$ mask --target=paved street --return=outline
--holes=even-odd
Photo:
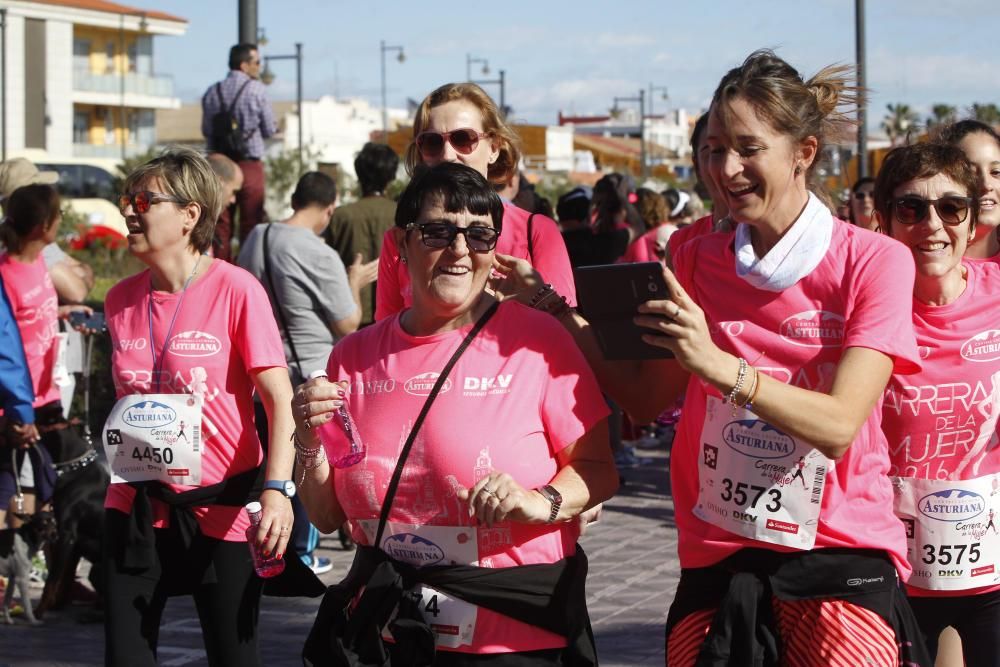
[[[638,451],[639,455],[651,458],[638,467],[622,470],[627,482],[617,497],[605,505],[604,517],[581,541],[590,559],[588,586],[589,608],[603,666],[663,665],[663,627],[679,574],[672,504],[667,497],[668,481],[665,449]],[[103,664],[103,628],[91,608],[74,607],[60,613],[49,613],[42,627],[28,627],[22,619],[13,627],[0,625],[0,667],[48,667]],[[263,664],[269,667],[300,666],[299,652],[315,614],[319,600],[264,598],[261,616]],[[176,598],[168,604],[160,637],[160,665],[177,667],[206,665],[199,624],[190,598]],[[324,538],[319,552],[333,559],[336,568],[322,578],[330,584],[342,577],[353,555],[340,549],[335,538]]]

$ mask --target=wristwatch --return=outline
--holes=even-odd
[[[269,480],[264,483],[263,487],[264,491],[269,489],[278,491],[286,497],[290,499],[296,494],[296,484],[291,480]]]
[[[560,510],[563,500],[559,491],[549,484],[536,489],[541,495],[551,503],[551,508],[549,517],[546,523],[553,523],[556,519]]]

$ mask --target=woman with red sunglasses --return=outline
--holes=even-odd
[[[507,183],[517,172],[520,155],[518,136],[505,121],[495,103],[478,85],[471,83],[450,83],[439,87],[424,99],[415,113],[412,141],[405,155],[406,170],[412,175],[418,165],[434,166],[443,162],[457,162],[473,168],[495,185]],[[555,222],[549,217],[530,213],[504,200],[503,233],[498,241],[497,252],[528,260],[548,277],[552,284],[575,306],[575,289],[572,271],[565,245]],[[400,263],[400,252],[393,233],[390,229],[384,237],[380,256],[375,320],[383,319],[404,309],[412,303],[412,292],[406,268]]]
[[[263,513],[257,531],[249,533],[266,555],[284,553],[293,519],[292,506],[291,390],[281,338],[264,288],[249,272],[207,254],[223,202],[219,180],[204,157],[188,149],[173,149],[136,168],[126,179],[120,205],[128,231],[128,248],[148,269],[120,281],[107,294],[105,305],[112,346],[111,371],[118,402],[106,421],[104,440],[113,475],[105,502],[104,548],[105,608],[105,665],[155,665],[160,621],[168,597],[191,594],[198,612],[209,665],[260,665],[256,631],[262,580],[256,576],[247,543],[250,520],[243,505],[259,498]],[[254,427],[254,394],[259,395],[271,424],[267,456]],[[286,561],[288,573],[302,562],[294,555]]]
[[[888,439],[897,515],[907,527],[908,554],[913,573],[906,588],[932,656],[939,653],[939,635],[949,625],[958,632],[967,666],[1000,667],[1000,519],[1000,433],[1000,358],[996,314],[1000,308],[1000,264],[970,260],[966,253],[976,237],[983,185],[976,168],[956,145],[922,143],[895,149],[886,157],[874,187],[876,215],[883,231],[910,249],[916,268],[912,319],[923,368],[917,375],[892,375],[882,410],[882,427]]]

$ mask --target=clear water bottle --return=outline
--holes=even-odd
[[[276,558],[274,554],[265,557],[261,549],[256,542],[256,535],[262,516],[262,505],[256,501],[246,504],[245,509],[251,524],[247,529],[246,534],[254,568],[258,576],[265,578],[273,577],[282,573],[285,567],[284,560]]]

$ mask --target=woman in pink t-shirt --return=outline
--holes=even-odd
[[[517,171],[520,155],[518,135],[504,120],[496,104],[478,85],[471,83],[450,83],[437,88],[422,101],[414,116],[413,139],[405,155],[406,170],[412,175],[419,165],[433,166],[445,162],[457,162],[473,168],[494,184],[506,184]],[[549,217],[533,214],[504,201],[504,231],[497,244],[498,251],[528,260],[542,271],[571,303],[575,305],[575,289],[573,275],[565,245],[556,223]],[[393,230],[388,230],[383,239],[376,290],[376,320],[385,319],[412,304],[412,293],[407,268],[400,263],[400,251]]]
[[[882,411],[883,429],[888,439],[897,513],[907,528],[908,553],[913,572],[906,589],[933,657],[938,653],[938,636],[949,625],[959,633],[967,666],[1000,667],[1000,531],[997,513],[1000,509],[1000,348],[996,314],[1000,309],[1000,264],[962,259],[977,232],[982,179],[958,146],[923,143],[896,149],[886,157],[875,184],[875,204],[881,229],[910,249],[917,269],[913,293],[913,324],[924,368],[918,374],[891,377]]]
[[[105,310],[112,342],[112,374],[118,400],[103,433],[114,476],[106,497],[104,548],[106,665],[155,665],[160,618],[168,596],[192,594],[199,614],[209,665],[260,665],[256,636],[261,580],[256,576],[247,544],[249,521],[243,505],[259,496],[264,512],[253,538],[264,552],[284,553],[293,519],[289,498],[294,454],[288,440],[293,426],[290,411],[291,390],[281,340],[266,294],[258,281],[244,270],[207,255],[222,202],[219,181],[205,159],[191,149],[170,150],[130,173],[119,203],[128,229],[128,250],[149,268],[116,284],[107,294]],[[266,462],[253,422],[253,393],[258,393],[267,413],[271,434]]]
[[[882,392],[892,372],[908,373],[920,369],[910,318],[911,259],[901,244],[837,220],[809,189],[822,146],[850,123],[836,110],[851,98],[844,68],[827,68],[805,82],[796,70],[769,51],[759,51],[723,77],[713,99],[707,130],[709,171],[737,226],[731,234],[705,234],[682,245],[673,259],[677,274],[663,271],[671,298],[640,305],[635,323],[650,330],[643,340],[673,352],[675,360],[605,362],[585,320],[570,313],[560,318],[586,353],[605,390],[639,421],[654,417],[686,386],[685,405],[671,454],[671,485],[678,529],[682,574],[668,620],[667,664],[685,667],[700,661],[740,664],[754,656],[771,665],[929,664],[898,582],[909,574],[903,528],[893,513],[887,445],[879,426]],[[511,269],[511,283],[539,280],[513,259],[498,258]]]
[[[347,524],[360,549],[351,573],[368,572],[382,561],[417,582],[419,609],[408,612],[400,602],[400,617],[411,614],[434,634],[438,655],[424,654],[387,616],[394,602],[378,602],[386,614],[372,613],[371,600],[387,594],[384,575],[351,577],[331,597],[364,589],[351,622],[361,628],[358,636],[378,643],[377,629],[389,626],[394,664],[474,665],[581,664],[572,656],[593,655],[584,596],[585,558],[577,546],[580,513],[613,495],[618,479],[607,443],[606,405],[585,359],[553,317],[515,302],[499,303],[483,289],[492,268],[497,237],[505,223],[502,202],[478,171],[448,162],[417,172],[398,203],[394,234],[413,287],[413,306],[339,341],[330,358],[327,379],[314,379],[298,388],[293,402],[298,463],[303,477],[302,496],[314,524],[326,533]],[[480,321],[486,323],[449,371],[446,362]],[[353,420],[350,444],[334,410],[346,402]],[[336,635],[348,653],[382,650]],[[442,385],[424,421],[413,426],[435,384]],[[401,450],[407,451],[394,496],[387,500]],[[329,664],[328,655],[307,644],[306,656],[316,664]],[[317,627],[312,633],[328,648],[333,627]],[[383,506],[389,507],[382,539],[377,539]],[[557,305],[548,297],[534,304],[544,309]]]
[[[59,390],[54,378],[59,348],[58,320],[68,318],[73,311],[91,313],[91,308],[82,305],[58,306],[57,295],[42,256],[42,249],[55,240],[61,218],[60,197],[52,185],[34,184],[17,188],[5,203],[6,218],[0,226],[0,239],[7,250],[0,255],[0,276],[18,327],[33,386],[36,423],[41,429],[41,441],[28,449],[18,449],[13,464],[9,448],[0,447],[0,527],[5,527],[7,504],[18,492],[16,480],[26,455],[30,463],[34,484],[25,485],[20,509],[10,504],[18,513],[33,514],[37,503],[45,504],[52,498],[56,476],[49,450],[60,451],[58,431],[65,425]],[[16,518],[12,525],[20,525]]]
[[[973,119],[968,119],[951,124],[942,129],[938,135],[940,141],[959,147],[976,168],[981,178],[981,190],[973,195],[978,197],[980,208],[975,237],[966,250],[966,256],[972,259],[997,259],[1000,255],[1000,239],[998,239],[998,227],[1000,227],[1000,136],[994,128],[987,124]]]

